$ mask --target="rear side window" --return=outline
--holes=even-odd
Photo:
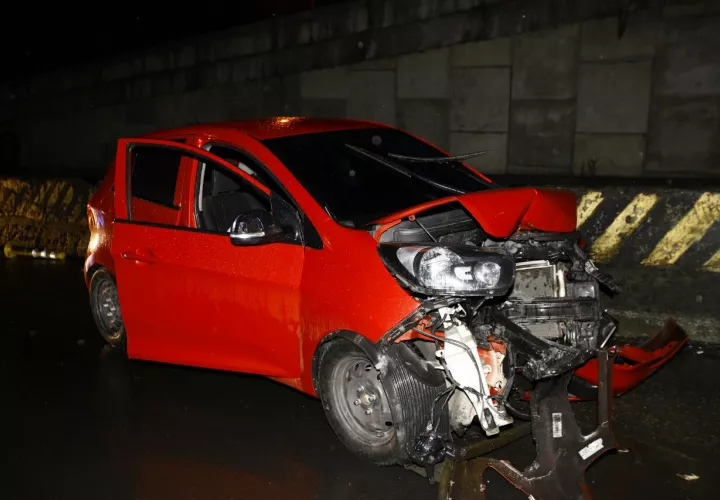
[[[137,198],[171,208],[176,208],[174,200],[179,170],[183,155],[180,151],[157,147],[134,146],[132,150],[132,170],[130,186],[132,197]]]

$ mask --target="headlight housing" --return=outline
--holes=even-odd
[[[598,285],[596,281],[582,281],[580,282],[566,282],[565,286],[566,288],[566,296],[577,298],[598,298]]]
[[[379,254],[388,268],[405,286],[415,292],[428,295],[473,296],[495,296],[507,294],[514,282],[515,268],[514,260],[509,256],[501,253],[464,245],[433,245],[379,244]]]

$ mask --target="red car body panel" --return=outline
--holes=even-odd
[[[476,192],[458,196],[451,196],[412,207],[376,220],[377,224],[391,226],[402,219],[437,206],[453,202],[459,202],[478,222],[485,232],[494,237],[501,239],[509,237],[519,229],[525,229],[552,232],[573,232],[576,228],[576,200],[573,193],[561,190],[528,188],[515,188]]]
[[[89,286],[90,271],[99,267],[107,268],[111,274],[115,275],[114,263],[110,251],[113,233],[114,209],[113,186],[115,171],[114,161],[107,170],[103,180],[98,185],[95,191],[90,197],[87,210],[90,234],[86,256],[84,271],[87,286]]]
[[[374,342],[419,305],[401,288],[378,258],[376,244],[368,232],[344,228],[333,221],[268,149],[241,129],[224,127],[205,127],[193,136],[192,129],[151,134],[154,138],[120,140],[115,164],[89,202],[89,214],[100,214],[90,218],[91,237],[85,269],[88,281],[93,267],[105,267],[115,275],[128,337],[128,355],[133,358],[267,375],[314,396],[311,368],[316,346],[326,335],[342,329],[358,333]],[[182,201],[179,218],[187,223],[189,229],[164,227],[128,222],[125,169],[127,144],[157,144],[198,154],[197,148],[209,143],[234,145],[248,151],[272,171],[315,226],[323,241],[323,250],[279,243],[253,247],[235,247],[226,236],[192,231],[196,223],[186,206],[192,204],[195,181],[193,165],[183,165],[184,181],[178,188]],[[240,170],[208,152],[202,155],[243,175]],[[181,136],[189,138],[190,146],[165,141]],[[133,199],[131,210],[147,208]],[[356,122],[355,128],[377,126],[371,123]],[[301,130],[314,130],[322,127],[316,123]],[[262,127],[267,137],[275,136]],[[300,133],[298,127],[287,132]]]
[[[149,138],[174,138],[200,136],[234,137],[243,136],[251,137],[260,141],[270,139],[311,133],[370,128],[390,128],[386,125],[370,121],[338,119],[318,119],[299,117],[277,117],[271,118],[242,121],[221,122],[212,124],[193,125],[178,129],[166,130],[154,132],[142,137]]]
[[[646,342],[637,346],[627,345],[617,346],[612,348],[616,358],[613,366],[612,391],[614,396],[618,396],[627,392],[645,380],[679,352],[688,341],[687,333],[672,319],[668,319],[657,334]],[[594,389],[598,386],[598,359],[593,359],[575,371],[575,376],[581,379]],[[576,399],[585,399],[580,396]]]
[[[383,127],[378,123],[350,120],[321,120],[298,118],[271,119],[195,126],[152,133],[140,139],[120,139],[116,159],[88,203],[88,212],[91,234],[85,267],[87,285],[95,268],[107,268],[116,278],[127,336],[128,356],[135,358],[265,375],[315,396],[311,366],[317,346],[328,334],[346,329],[374,342],[420,306],[388,272],[378,255],[376,242],[368,231],[346,228],[335,222],[261,140],[315,132]],[[126,154],[131,144],[152,144],[184,151],[194,157],[204,157],[230,169],[267,195],[270,191],[230,163],[201,149],[209,144],[236,146],[254,157],[272,173],[315,228],[322,241],[322,250],[296,244],[276,243],[259,246],[233,246],[227,236],[197,230],[194,207],[197,159],[185,158],[179,169],[175,200],[178,209],[168,209],[133,198],[129,203],[132,213],[160,224],[147,224],[128,220]],[[428,208],[455,201],[462,204],[492,236],[506,238],[519,228],[558,232],[575,231],[575,199],[571,193],[545,189],[523,188],[486,191],[436,200],[376,220],[383,228]]]
[[[229,244],[228,237],[123,223],[116,223],[112,254],[115,261],[121,308],[128,332],[144,332],[140,335],[128,335],[128,353],[135,358],[269,375],[296,377],[300,375],[299,346],[299,289],[303,263],[303,248],[296,245],[269,244],[259,252],[254,247],[240,247],[230,254],[226,248]]]

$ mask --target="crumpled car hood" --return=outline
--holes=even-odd
[[[373,224],[384,225],[394,223],[404,218],[417,214],[434,207],[458,201],[478,222],[484,231],[492,237],[502,239],[510,236],[520,229],[550,232],[573,232],[576,228],[576,199],[574,194],[564,190],[532,188],[510,188],[476,192],[444,198],[411,207],[376,220]]]

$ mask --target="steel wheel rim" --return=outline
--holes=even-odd
[[[110,339],[116,339],[121,336],[123,323],[118,301],[117,290],[113,283],[109,281],[102,281],[98,286],[96,294],[95,312],[103,328],[103,332],[106,337]]]
[[[336,404],[346,423],[358,434],[370,442],[389,441],[394,435],[394,427],[389,402],[381,381],[379,372],[368,359],[358,356],[353,356],[342,360],[338,365],[336,371],[339,379],[336,385]]]

